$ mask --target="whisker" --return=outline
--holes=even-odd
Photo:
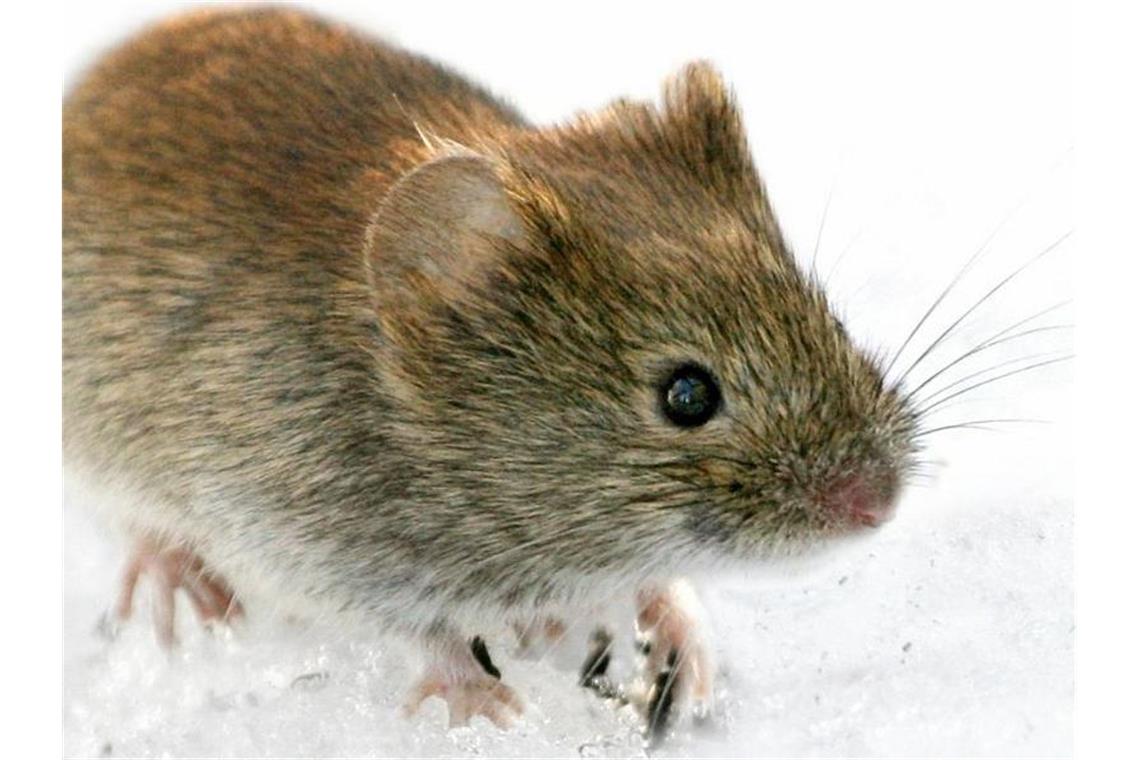
[[[932,411],[922,419],[926,420],[928,416],[931,417],[952,410],[968,407],[975,408],[979,406],[993,403],[992,399],[981,397],[972,398],[968,397],[961,397],[950,401],[944,405],[940,405],[938,409]]]
[[[956,429],[962,429],[995,431],[996,429],[988,426],[995,424],[1023,423],[1032,424],[1050,424],[1049,420],[1044,420],[1024,418],[995,418],[991,419],[975,420],[944,425],[921,431],[914,437],[919,438],[936,433]]]
[[[822,288],[826,291],[833,275],[841,262],[858,241],[861,237],[863,233],[863,229],[859,229],[833,263],[824,279]]]
[[[956,329],[966,318],[998,292],[1006,285],[1043,257],[1064,243],[1072,234],[1071,230],[1065,233],[1042,251],[1004,278],[980,298],[937,337],[907,369],[900,378],[898,382],[902,382],[916,366],[920,363]]]
[[[1003,330],[995,334],[991,339],[999,338],[1011,331],[1039,317],[1057,310],[1072,303],[1072,299],[1066,299],[1039,311],[1009,326]]]
[[[927,310],[896,351],[882,374],[887,378],[891,370],[917,333],[951,291],[973,265],[989,247],[993,241],[1006,225],[1025,205],[1032,196],[1037,187],[1035,182],[1022,197],[1000,220],[993,230],[984,240],[979,247]],[[1046,176],[1056,169],[1067,157],[1072,151],[1071,147],[1056,159],[1046,172]]]
[[[997,363],[985,368],[968,374],[930,393],[926,398],[919,401],[920,404],[929,402],[946,391],[956,387],[972,379],[986,374],[1003,367],[1019,363],[1027,362],[1048,357],[1056,357],[1053,352],[1043,352],[1019,357]]]
[[[923,388],[936,378],[954,366],[967,359],[992,347],[1006,343],[1019,338],[1039,333],[1064,329],[1071,329],[1074,325],[1068,324],[1048,325],[1029,329],[1011,335],[1007,335],[1010,331],[1045,314],[1050,312],[1070,302],[1066,301],[1024,319],[991,336],[945,365],[929,376],[916,387],[907,393],[906,398],[911,399]]]
[[[918,332],[937,308],[982,255],[1011,218],[1018,212],[1028,199],[1028,195],[1020,201],[1000,220],[998,224],[956,274],[921,317],[896,351],[882,374],[887,377],[894,365]]]
[[[825,225],[832,200],[836,182],[833,180],[826,199],[825,204],[817,232],[817,236],[813,250],[811,262],[811,270],[813,278],[817,278],[816,264],[819,250]]]
[[[924,408],[918,411],[918,416],[925,416],[951,399],[994,382],[1029,371],[1072,359],[1075,355],[1070,354],[1040,362],[995,376],[973,384],[948,395]]]

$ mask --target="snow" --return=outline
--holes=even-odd
[[[904,514],[876,539],[804,580],[768,581],[762,590],[743,582],[702,584],[721,670],[718,705],[709,726],[683,730],[655,754],[719,756],[1052,756],[1070,752],[1072,692],[1071,502],[1043,495],[1013,504],[950,505],[915,494],[904,505]],[[550,662],[527,662],[494,654],[505,678],[529,701],[529,712],[518,727],[505,733],[478,719],[471,728],[447,730],[443,703],[430,700],[410,722],[399,715],[400,699],[416,670],[407,645],[325,621],[305,626],[255,617],[236,631],[215,636],[197,631],[183,605],[182,647],[168,657],[158,649],[146,624],[128,624],[113,642],[100,635],[96,627],[113,587],[119,554],[74,508],[67,515],[65,749],[69,755],[159,756],[566,756],[640,756],[642,743],[632,711],[615,711],[575,685],[575,673]]]
[[[901,371],[966,308],[1069,229],[1067,112],[1054,91],[1065,83],[1063,12],[1034,4],[1028,32],[1023,11],[965,3],[951,17],[926,18],[887,3],[819,28],[811,11],[772,6],[764,45],[703,21],[660,23],[627,78],[606,77],[626,61],[603,33],[591,66],[568,74],[554,63],[581,29],[567,28],[564,40],[546,38],[541,77],[493,56],[511,43],[463,46],[463,36],[405,8],[338,4],[327,12],[364,23],[376,14],[406,44],[459,63],[547,120],[625,92],[648,97],[677,54],[715,54],[739,90],[755,149],[788,236],[807,266],[814,257],[854,336],[869,345],[897,348],[928,305],[986,239],[985,252],[926,324],[896,368]],[[1073,540],[1071,368],[1063,362],[981,388],[939,413],[938,424],[997,417],[1047,420],[935,434],[929,440],[930,469],[904,495],[897,519],[872,536],[802,570],[698,579],[719,667],[717,707],[706,724],[682,726],[655,756],[1070,756],[1073,737]],[[280,619],[270,606],[250,604],[248,620],[232,631],[201,632],[181,606],[180,648],[166,655],[155,644],[144,614],[111,636],[100,622],[113,597],[125,547],[91,518],[84,494],[69,490],[65,507],[64,750],[68,756],[641,756],[644,752],[636,718],[629,709],[614,710],[574,683],[582,647],[578,630],[564,649],[536,662],[510,657],[503,632],[488,632],[495,662],[530,706],[520,725],[504,733],[481,719],[468,728],[447,730],[444,705],[431,699],[412,720],[399,715],[402,697],[418,669],[409,645],[333,618],[305,623]],[[912,375],[920,379],[983,338],[1069,296],[1074,243],[1067,241],[985,302]],[[94,23],[76,8],[69,29],[74,69],[121,32],[136,9],[111,3]],[[1058,329],[1002,345],[950,371],[931,387],[1010,358],[1071,352],[1070,331]],[[799,78],[760,82],[754,72],[768,70],[778,56]],[[1034,324],[1071,324],[1072,307],[1062,307]],[[629,669],[633,646],[621,642],[622,667]],[[835,56],[816,63],[823,47]]]

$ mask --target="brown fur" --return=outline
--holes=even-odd
[[[251,574],[301,597],[431,626],[465,608],[517,608],[564,601],[724,557],[754,559],[795,550],[843,531],[820,505],[821,494],[849,473],[862,472],[887,496],[896,489],[911,453],[914,420],[872,360],[851,345],[816,284],[797,269],[776,225],[749,153],[737,108],[717,74],[703,63],[689,66],[667,84],[662,105],[623,102],[560,127],[533,129],[510,107],[433,63],[298,12],[275,10],[197,13],[151,29],[108,56],[68,95],[64,110],[65,447],[69,465],[134,496],[121,517],[132,530],[158,532],[190,544],[238,586]],[[672,365],[700,361],[721,380],[725,411],[700,429],[675,429],[659,413],[658,388]]]

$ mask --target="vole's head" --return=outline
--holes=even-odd
[[[381,383],[397,409],[392,432],[415,451],[423,470],[417,487],[442,505],[439,529],[462,541],[497,578],[527,570],[659,569],[695,556],[770,556],[881,523],[889,517],[913,448],[914,416],[897,392],[886,385],[875,361],[852,344],[817,284],[798,270],[781,237],[748,153],[738,113],[715,72],[697,64],[667,85],[663,106],[622,103],[566,127],[511,136],[489,145],[446,151],[407,175],[389,192],[370,232],[370,253],[381,334]]]

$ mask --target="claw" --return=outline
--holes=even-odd
[[[675,649],[670,651],[665,669],[661,670],[654,678],[647,702],[647,722],[645,731],[650,749],[658,747],[665,738],[674,718],[673,712],[677,695],[678,677],[678,654]]]
[[[586,660],[581,667],[579,677],[579,686],[590,688],[601,693],[608,682],[606,675],[611,660],[613,637],[605,628],[598,627],[590,636],[590,649]]]
[[[471,651],[476,660],[486,673],[496,679],[501,679],[501,671],[496,667],[491,659],[484,640],[479,636],[472,638],[471,647]]]

